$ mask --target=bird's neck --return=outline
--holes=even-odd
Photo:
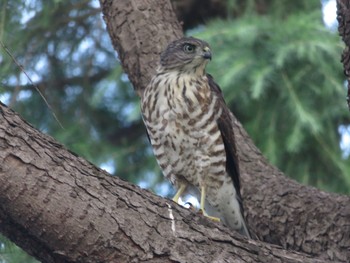
[[[157,70],[157,74],[168,74],[172,75],[173,74],[175,75],[190,76],[193,78],[201,78],[205,76],[206,74],[205,67],[207,66],[204,64],[202,64],[195,67],[191,65],[186,66],[179,68],[173,68],[175,69],[169,68],[165,68],[161,66],[159,66]]]
[[[211,98],[211,94],[210,89],[208,83],[207,77],[204,72],[188,71],[181,71],[159,71],[155,78],[152,81],[152,85],[157,86],[159,91],[158,100],[163,101],[161,100],[167,101],[167,104],[160,102],[160,104],[169,105],[172,111],[178,113],[186,113],[193,110],[192,108],[195,108],[201,104],[205,105],[210,103]]]

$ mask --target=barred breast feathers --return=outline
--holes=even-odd
[[[142,102],[142,111],[153,120],[157,118],[168,109],[172,110],[176,113],[183,114],[185,110],[193,111],[194,117],[198,117],[202,111],[198,106],[199,104],[206,111],[210,103],[213,98],[213,94],[211,92],[206,75],[197,74],[193,74],[193,72],[180,71],[163,71],[159,68],[157,74],[146,89]]]

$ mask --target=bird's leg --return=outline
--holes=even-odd
[[[207,217],[212,220],[216,222],[220,222],[220,218],[215,217],[211,216],[210,216],[206,213],[204,208],[205,206],[206,189],[206,186],[202,185],[201,188],[201,192],[200,209],[200,213],[201,213],[206,217]]]
[[[172,200],[177,203],[178,203],[178,201],[180,197],[184,192],[187,186],[187,185],[183,183],[181,184],[180,185],[180,186],[177,192],[173,198]]]

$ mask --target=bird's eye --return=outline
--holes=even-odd
[[[183,48],[184,52],[189,53],[191,53],[195,51],[195,46],[190,44],[185,44]]]

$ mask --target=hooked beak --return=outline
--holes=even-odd
[[[212,56],[211,52],[209,47],[204,47],[203,50],[203,55],[202,55],[204,59],[208,59],[211,60]]]

